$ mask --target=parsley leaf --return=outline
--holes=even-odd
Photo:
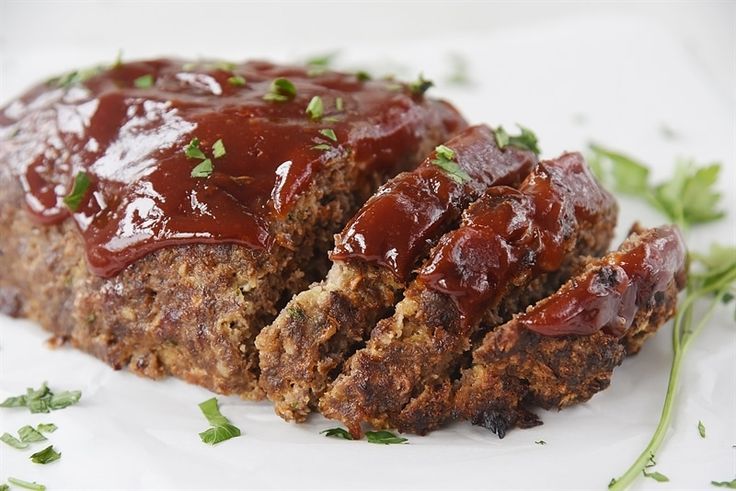
[[[268,93],[263,96],[263,99],[267,101],[281,102],[293,99],[296,95],[296,87],[291,81],[285,78],[276,78],[271,84]]]
[[[508,146],[512,146],[524,150],[532,151],[535,155],[539,155],[541,152],[538,146],[538,140],[534,132],[524,126],[517,124],[521,132],[519,135],[514,136],[508,134],[502,126],[500,126],[494,130],[495,137],[498,148],[502,150]]]
[[[643,469],[642,472],[644,476],[653,479],[658,482],[668,482],[669,478],[659,472],[655,471],[650,473]]]
[[[436,157],[431,162],[444,170],[447,175],[454,181],[460,184],[471,180],[471,178],[459,165],[455,159],[456,155],[454,150],[444,145],[440,145],[435,148],[435,153]]]
[[[348,431],[344,429],[339,427],[334,428],[326,429],[320,432],[320,434],[324,434],[326,437],[330,437],[348,440],[354,440],[352,436]]]
[[[651,184],[649,180],[650,174],[649,167],[643,163],[623,154],[591,143],[590,148],[592,155],[590,161],[597,176],[603,181],[611,180],[616,190],[646,199],[652,206],[669,219],[685,229],[696,224],[714,221],[723,217],[725,213],[717,208],[721,195],[713,189],[720,172],[721,164],[715,163],[700,167],[692,162],[680,162],[676,165],[674,174],[670,179],[656,185]]]
[[[16,486],[34,491],[45,491],[46,487],[42,484],[34,482],[30,482],[26,481],[16,478],[12,477],[8,477],[8,482]]]
[[[28,448],[29,444],[18,439],[12,435],[6,432],[0,436],[0,440],[8,445],[17,449],[23,449]]]
[[[29,443],[47,440],[45,436],[31,426],[26,425],[22,427],[18,430],[18,433],[22,442]]]
[[[9,491],[10,489],[9,485],[8,485],[4,483],[0,484],[0,491]]]
[[[193,168],[191,172],[191,177],[196,178],[207,178],[213,173],[214,169],[211,159],[205,159]]]
[[[408,441],[408,439],[401,437],[397,436],[389,431],[382,430],[380,431],[368,431],[365,433],[367,441],[370,443],[379,444],[400,444],[404,443]]]
[[[184,151],[185,155],[189,158],[198,159],[205,159],[206,157],[204,153],[200,148],[200,140],[195,137],[190,142],[185,148]]]
[[[359,81],[363,82],[368,81],[372,79],[371,75],[366,71],[362,70],[360,70],[355,73],[355,75],[358,80]]]
[[[238,87],[241,86],[245,86],[246,84],[246,80],[243,76],[235,75],[230,77],[227,80],[230,85]]]
[[[216,159],[218,159],[225,155],[226,155],[226,150],[223,142],[222,139],[218,139],[212,146],[213,156]]]
[[[433,82],[424,78],[423,74],[420,74],[417,80],[409,84],[409,88],[412,93],[417,96],[421,96],[430,88],[435,85]]]
[[[150,74],[146,74],[135,79],[134,82],[134,86],[141,89],[150,88],[154,85],[155,81],[154,77]]]
[[[53,444],[40,451],[35,453],[30,456],[30,460],[35,463],[42,464],[47,464],[55,461],[60,459],[61,453],[57,452],[53,447]]]
[[[39,423],[37,427],[37,431],[47,433],[51,433],[55,431],[56,431],[57,427],[55,424],[51,423]]]
[[[48,404],[50,409],[55,410],[62,409],[75,404],[80,400],[81,396],[81,391],[66,391],[61,393],[52,395]]]
[[[321,134],[334,142],[337,142],[337,137],[333,129],[329,128],[325,128],[327,129],[320,129],[319,132]]]
[[[88,175],[83,171],[79,171],[75,177],[72,188],[69,194],[63,198],[64,204],[73,212],[77,212],[86,193],[91,183]]]
[[[698,423],[697,429],[698,427],[698,432],[701,438],[706,438],[706,430],[704,425],[701,420]]]
[[[544,440],[537,440],[539,441],[535,441],[534,443],[540,445],[545,445],[548,443]]]
[[[342,112],[344,109],[344,101],[342,97],[337,97],[335,100],[335,104],[336,110]]]
[[[202,441],[207,444],[213,445],[221,442],[241,435],[240,429],[231,424],[228,419],[223,416],[219,410],[218,403],[216,398],[212,398],[199,404],[200,409],[212,427],[199,434]]]
[[[316,120],[320,119],[323,115],[324,111],[324,107],[322,99],[318,96],[314,96],[310,101],[307,106],[305,112],[312,120]]]
[[[736,489],[736,479],[734,479],[730,481],[711,481],[711,485],[715,486],[716,487],[720,487],[732,489]]]

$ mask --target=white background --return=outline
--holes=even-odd
[[[40,78],[78,66],[113,60],[119,48],[127,59],[157,55],[206,56],[237,60],[259,56],[289,62],[314,54],[339,51],[338,65],[414,77],[420,70],[438,82],[433,94],[451,99],[472,122],[524,124],[537,131],[545,157],[580,148],[591,139],[638,156],[654,168],[654,180],[667,176],[677,156],[724,162],[722,183],[727,220],[692,230],[687,238],[694,249],[704,249],[712,240],[736,244],[736,7],[734,2],[578,3],[529,2],[503,3],[382,3],[94,2],[1,2],[0,7],[0,100],[2,104]],[[90,357],[67,348],[50,351],[42,346],[47,334],[31,323],[0,318],[0,399],[46,380],[56,389],[83,389],[80,405],[47,415],[31,415],[21,410],[0,410],[0,432],[13,432],[22,425],[54,421],[60,428],[50,439],[63,453],[61,461],[44,467],[30,463],[27,453],[0,445],[0,480],[13,476],[43,482],[49,489],[386,488],[602,489],[638,455],[656,424],[671,356],[669,324],[636,356],[617,369],[611,387],[586,404],[558,413],[542,413],[543,427],[509,433],[503,441],[479,428],[459,424],[425,437],[411,437],[409,446],[381,446],[327,439],[316,434],[333,424],[318,418],[303,426],[287,425],[274,416],[269,405],[220,397],[223,413],[243,430],[244,436],[213,448],[203,445],[196,434],[207,426],[196,405],[212,394],[175,380],[153,382],[112,370]],[[669,484],[639,479],[634,489],[708,489],[710,481],[736,478],[736,327],[732,311],[723,309],[694,345],[687,358],[673,426],[658,457],[658,470],[671,478]],[[648,225],[662,224],[663,218],[633,199],[622,198],[619,237],[637,219]],[[456,87],[445,83],[453,52],[467,61],[472,85]],[[708,435],[704,441],[697,435],[697,420],[705,422]],[[663,135],[663,124],[675,132],[675,139]]]

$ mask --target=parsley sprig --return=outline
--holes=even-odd
[[[671,422],[676,394],[680,376],[683,358],[693,341],[709,322],[719,304],[732,301],[736,292],[736,247],[712,246],[708,254],[690,253],[690,260],[694,271],[690,271],[685,297],[678,308],[673,327],[673,343],[674,355],[672,361],[667,390],[659,422],[651,439],[641,454],[623,475],[611,481],[609,488],[613,490],[624,490],[641,474],[660,481],[659,473],[646,471],[651,465],[652,457],[660,447]],[[694,308],[704,302],[707,306],[705,313],[696,318]]]
[[[616,191],[642,198],[670,220],[685,229],[697,224],[715,221],[723,217],[725,213],[717,208],[721,195],[713,189],[720,172],[721,165],[717,163],[699,166],[692,162],[678,162],[673,175],[670,179],[657,184],[650,183],[650,170],[645,164],[622,153],[591,143],[590,148],[592,154],[589,160],[593,170],[604,183],[611,183]]]
[[[229,420],[221,414],[216,397],[212,398],[199,404],[200,409],[208,421],[211,427],[199,434],[202,441],[207,444],[212,445],[237,437],[241,436],[241,432],[239,428],[231,424]]]

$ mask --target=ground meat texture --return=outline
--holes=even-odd
[[[499,184],[518,185],[537,162],[534,153],[512,147],[502,150],[497,147],[494,133],[486,126],[476,126],[467,129],[445,143],[457,164],[470,177],[464,182],[457,182],[435,163],[437,156],[434,151],[416,170],[401,174],[384,185],[358,212],[339,235],[332,256],[334,263],[326,279],[294,297],[273,323],[262,331],[256,340],[260,355],[261,385],[275,405],[276,412],[287,420],[302,421],[315,406],[328,384],[341,370],[343,361],[361,346],[378,320],[387,316],[404,289],[415,264],[424,257],[442,234],[456,225],[463,209],[490,187]]]
[[[262,327],[272,321],[289,297],[326,273],[334,235],[378,186],[399,171],[415,167],[423,155],[466,125],[459,114],[446,103],[416,96],[408,88],[397,91],[380,81],[361,82],[353,75],[328,71],[312,78],[304,67],[284,67],[258,61],[225,68],[204,61],[191,68],[177,60],[155,60],[125,64],[101,71],[87,81],[52,81],[35,88],[0,111],[0,312],[33,319],[56,336],[112,365],[154,378],[172,375],[221,393],[260,399],[258,359],[253,341]],[[112,226],[116,220],[139,219],[130,208],[150,186],[161,192],[148,195],[152,202],[164,195],[172,199],[155,204],[172,215],[149,215],[149,222],[160,220],[177,234],[155,235],[173,243],[144,242],[130,257],[121,257],[110,247],[127,228]],[[344,109],[332,125],[341,140],[336,142],[318,132],[328,126],[305,115],[304,110],[312,95],[322,95],[328,116],[338,96],[344,98]],[[184,155],[183,148],[195,137],[202,138],[202,147],[215,164],[211,177],[196,179],[189,175],[197,162]],[[85,168],[93,181],[77,213],[70,214],[62,202],[77,171]],[[291,100],[267,101],[263,99],[275,77],[287,77],[296,85],[297,95]],[[200,241],[182,232],[195,216],[206,237]],[[245,238],[234,236],[227,223],[241,225],[250,220]],[[227,82],[234,72],[244,74],[248,84],[236,87]],[[215,159],[212,148],[220,137],[228,153]],[[104,234],[112,234],[111,242],[94,242]],[[198,193],[178,193],[185,184]],[[149,74],[151,85],[135,82]],[[75,125],[62,125],[68,115]],[[122,174],[134,180],[115,181]]]
[[[420,270],[417,278],[407,289],[393,316],[378,322],[365,348],[358,351],[346,362],[344,369],[320,401],[319,407],[325,416],[342,421],[355,436],[361,435],[363,422],[375,427],[394,427],[400,430],[423,434],[441,425],[451,411],[452,386],[469,353],[474,338],[493,325],[497,325],[557,288],[578,267],[581,256],[602,254],[611,242],[617,214],[616,202],[593,178],[579,154],[566,154],[558,159],[541,163],[517,190],[503,187],[491,188],[465,212],[460,227],[444,236]]]
[[[679,233],[670,226],[647,230],[638,229],[617,251],[597,260],[591,260],[584,271],[571,279],[556,292],[505,324],[488,333],[473,353],[473,366],[463,371],[462,378],[454,389],[455,415],[487,428],[502,437],[513,427],[528,427],[541,423],[531,410],[534,406],[559,409],[587,400],[609,385],[613,370],[625,357],[638,352],[645,340],[674,315],[678,292],[685,284],[685,248]]]

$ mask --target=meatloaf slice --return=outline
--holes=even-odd
[[[636,229],[617,251],[589,263],[583,272],[573,277],[555,293],[539,302],[507,323],[492,330],[473,353],[473,366],[463,372],[455,400],[457,414],[496,433],[502,438],[509,428],[534,426],[541,423],[528,408],[535,406],[560,409],[588,399],[609,385],[613,369],[620,364],[626,355],[638,352],[643,342],[675,313],[678,291],[684,286],[685,264],[685,246],[679,233],[674,227],[666,226],[648,230]]]
[[[319,408],[325,416],[342,421],[354,436],[361,435],[361,423],[423,434],[439,426],[451,409],[451,391],[454,377],[470,349],[473,338],[481,334],[481,320],[485,326],[499,324],[560,285],[577,265],[581,256],[600,254],[607,249],[613,233],[617,212],[615,201],[593,178],[580,155],[572,153],[539,164],[518,190],[507,187],[492,187],[464,213],[460,227],[444,236],[420,270],[417,278],[407,289],[393,316],[379,322],[372,332],[366,347],[358,351],[346,362],[343,371],[320,401]]]
[[[274,322],[260,333],[256,340],[260,355],[261,385],[275,405],[277,413],[288,420],[303,420],[341,368],[343,362],[365,339],[376,322],[388,314],[405,287],[414,266],[445,231],[456,225],[462,210],[492,185],[518,185],[536,163],[536,157],[532,152],[513,147],[498,149],[494,133],[486,126],[475,126],[465,130],[434,152],[415,170],[397,176],[382,187],[361,209],[338,236],[332,256],[334,263],[326,279],[294,297]],[[437,163],[442,157],[466,176],[451,175]]]
[[[412,168],[434,147],[465,126],[461,117],[449,104],[429,99],[391,81],[365,81],[354,75],[328,71],[316,74],[304,68],[259,62],[239,64],[153,60],[71,73],[38,86],[0,110],[0,309],[7,314],[35,319],[46,329],[113,366],[155,378],[170,374],[221,393],[261,398],[255,337],[263,326],[271,322],[287,298],[324,274],[334,234],[381,183],[401,170]]]

